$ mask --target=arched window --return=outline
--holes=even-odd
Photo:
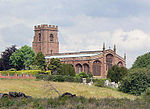
[[[84,65],[83,63],[84,71],[84,72],[88,74],[89,72],[89,65],[85,63]]]
[[[106,54],[106,60],[107,70],[111,68],[112,67],[113,59],[113,55],[112,54],[108,54],[107,56]]]
[[[78,73],[82,72],[82,65],[81,64],[77,64],[76,67],[76,73]]]
[[[118,62],[117,66],[119,67],[123,67],[123,63],[121,62],[122,61]]]
[[[93,75],[96,76],[100,76],[101,74],[101,62],[98,60],[97,60],[93,62]]]
[[[50,34],[50,42],[52,42],[54,38],[53,34]]]
[[[39,33],[39,41],[41,41],[41,33]]]

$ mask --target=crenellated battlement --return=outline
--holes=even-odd
[[[48,30],[58,31],[58,26],[52,25],[43,24],[41,25],[34,26],[34,30],[49,29]]]

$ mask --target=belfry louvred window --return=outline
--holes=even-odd
[[[39,33],[39,41],[41,41],[41,33]]]
[[[50,34],[50,42],[52,42],[54,38],[53,34]]]

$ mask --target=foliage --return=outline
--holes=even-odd
[[[132,94],[137,95],[141,95],[141,93],[143,93],[149,86],[150,88],[150,70],[145,68],[139,68],[137,69],[131,69],[129,73],[128,72],[127,76],[125,76],[121,82],[121,84],[119,88],[119,90],[121,90],[123,92]]]
[[[48,67],[49,70],[51,70],[52,75],[60,75],[62,71],[62,65],[60,61],[60,59],[56,58],[52,58],[50,61],[50,63]]]
[[[107,76],[107,78],[111,79],[112,82],[116,82],[117,83],[122,80],[123,77],[127,74],[128,70],[124,67],[118,67],[117,65],[113,65],[115,66],[111,66],[113,67],[109,69]]]
[[[104,87],[104,84],[107,79],[94,79],[93,82],[94,80],[94,85],[98,87]]]
[[[3,109],[7,108],[20,109],[32,109],[30,108],[39,109],[55,109],[53,108],[62,109],[100,109],[98,108],[107,109],[136,109],[134,108],[141,109],[148,109],[146,108],[150,107],[150,103],[147,103],[139,99],[131,101],[131,100],[124,98],[125,99],[109,98],[103,98],[99,99],[93,98],[86,98],[81,96],[79,97],[72,97],[74,98],[69,97],[65,97],[49,98],[43,98],[45,99],[39,98],[17,98],[11,99],[6,97],[1,99],[0,103],[0,107]]]
[[[137,58],[133,65],[132,64],[132,68],[142,68],[150,66],[150,52],[148,53],[147,53],[138,57]]]
[[[142,98],[146,101],[150,103],[150,86],[149,89],[148,87],[144,93],[142,93]]]
[[[13,65],[15,69],[16,68],[17,70],[28,69],[29,69],[29,67],[33,62],[35,54],[31,47],[30,47],[26,45],[22,47],[11,55],[10,57],[11,65]]]
[[[91,73],[89,73],[87,74],[89,78],[93,78],[93,74]]]
[[[27,75],[31,74],[34,75],[41,74],[45,73],[50,75],[51,73],[51,71],[47,71],[35,70],[21,70],[19,71],[0,71],[1,74],[3,75],[7,75],[9,73],[11,75],[16,75],[14,74],[22,75],[23,73]]]
[[[85,72],[81,72],[77,74],[76,75],[74,78],[74,82],[82,82],[82,78],[88,78],[88,76]]]
[[[4,52],[2,52],[0,60],[0,70],[7,70],[13,67],[10,63],[10,56],[17,50],[15,45],[11,45],[13,46],[6,48]]]
[[[30,70],[39,70],[40,69],[39,66],[35,65],[31,65],[29,66]]]
[[[85,72],[81,72],[75,75],[78,76],[81,78],[87,78],[88,76]]]
[[[48,75],[42,74],[38,74],[37,76],[36,74],[36,79],[48,81],[53,81],[62,82],[66,81],[64,82],[74,82],[75,81],[73,76],[66,75],[62,76],[64,75]]]
[[[75,76],[75,71],[74,67],[70,64],[62,64],[62,70],[61,75],[64,75]]]
[[[35,57],[33,64],[34,66],[35,64],[38,68],[38,69],[42,70],[46,70],[46,66],[45,57],[43,53],[41,52],[39,52]]]
[[[50,80],[57,82],[55,81],[60,82],[64,82],[65,79],[64,76],[60,75],[52,75],[48,76],[48,80],[47,78],[48,82]]]
[[[0,57],[0,71],[4,70],[3,65],[3,61]]]
[[[16,69],[14,68],[12,68],[7,71],[16,71]]]

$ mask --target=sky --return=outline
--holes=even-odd
[[[123,57],[125,52],[127,56],[127,67],[130,68],[134,62],[137,57],[150,51],[150,11],[149,13],[150,7],[150,0],[0,0],[0,52],[4,51],[8,47],[15,44],[18,48],[24,45],[32,46],[32,43],[34,35],[34,31],[33,30],[35,25],[46,24],[54,25],[58,25],[59,31],[60,52],[70,52],[86,50],[102,50],[103,43],[105,43],[107,48],[111,47],[113,50],[113,45],[116,44],[117,48],[117,53]]]

